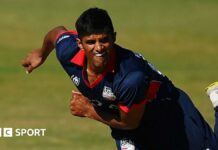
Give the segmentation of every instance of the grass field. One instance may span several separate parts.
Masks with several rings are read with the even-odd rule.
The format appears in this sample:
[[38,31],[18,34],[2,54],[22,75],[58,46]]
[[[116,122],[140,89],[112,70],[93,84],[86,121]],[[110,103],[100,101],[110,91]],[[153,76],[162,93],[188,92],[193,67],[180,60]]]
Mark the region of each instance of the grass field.
[[44,137],[18,137],[6,138],[0,137],[0,150],[7,150],[83,150],[87,149],[92,150],[111,150],[116,148],[110,136],[110,132],[108,128],[102,124],[88,119],[74,117],[70,115],[69,106],[69,100],[73,86],[69,79],[56,60],[54,53],[52,53],[47,62],[39,69],[35,71],[30,75],[26,75],[20,63],[27,53],[33,49],[41,46],[42,39],[48,30],[58,25],[64,25],[70,29],[74,29],[74,22],[81,12],[90,7],[98,6],[107,9],[113,20],[115,28],[117,32],[117,41],[120,45],[134,50],[141,53],[158,68],[165,74],[179,87],[186,91],[192,98],[194,102],[212,127],[214,123],[213,109],[208,99],[205,94],[205,87],[212,82],[218,80],[218,65],[217,61],[218,49],[218,18],[218,1],[214,0],[167,0],[163,1],[159,0],[148,1],[142,0],[135,1],[127,0],[110,0],[110,2],[102,0],[64,0],[60,1],[54,0],[0,0],[0,91],[0,128],[10,127],[15,128],[46,128],[47,130]]

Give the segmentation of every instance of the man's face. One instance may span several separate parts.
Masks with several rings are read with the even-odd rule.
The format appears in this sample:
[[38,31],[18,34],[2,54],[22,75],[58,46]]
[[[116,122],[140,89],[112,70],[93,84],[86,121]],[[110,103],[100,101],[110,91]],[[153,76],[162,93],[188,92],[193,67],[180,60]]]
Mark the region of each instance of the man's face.
[[88,68],[93,70],[94,71],[98,71],[102,72],[106,66],[109,60],[111,50],[112,50],[114,45],[116,33],[112,34],[100,33],[98,34],[93,34],[81,37],[81,39],[78,39],[78,44],[80,48],[85,50],[87,61]]

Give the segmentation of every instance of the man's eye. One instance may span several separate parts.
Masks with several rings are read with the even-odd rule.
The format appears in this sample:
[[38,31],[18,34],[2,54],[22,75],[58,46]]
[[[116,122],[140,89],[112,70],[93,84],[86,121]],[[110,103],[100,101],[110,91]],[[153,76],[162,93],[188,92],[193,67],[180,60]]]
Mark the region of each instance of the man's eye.
[[89,40],[85,42],[87,43],[85,44],[91,44],[89,45],[94,44],[95,44],[96,41],[94,40]]
[[109,37],[106,37],[102,39],[101,38],[100,42],[105,43],[109,42]]

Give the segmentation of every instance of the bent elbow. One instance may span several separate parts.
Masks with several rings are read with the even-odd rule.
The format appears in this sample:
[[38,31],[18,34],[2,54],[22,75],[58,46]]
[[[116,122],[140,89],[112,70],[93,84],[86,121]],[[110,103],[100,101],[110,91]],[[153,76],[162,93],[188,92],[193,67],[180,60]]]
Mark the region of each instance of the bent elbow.
[[139,127],[139,124],[135,123],[133,125],[132,123],[129,127],[132,129],[135,129]]
[[124,123],[123,128],[126,129],[132,130],[138,128],[139,127],[139,123],[135,123],[131,122],[132,123]]

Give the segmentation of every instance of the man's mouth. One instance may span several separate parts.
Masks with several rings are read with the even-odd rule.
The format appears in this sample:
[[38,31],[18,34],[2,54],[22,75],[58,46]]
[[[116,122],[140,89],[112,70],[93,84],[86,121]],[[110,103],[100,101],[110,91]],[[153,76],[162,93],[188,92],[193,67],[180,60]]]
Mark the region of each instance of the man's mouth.
[[103,57],[106,53],[106,51],[102,52],[93,51],[93,55],[97,57]]

